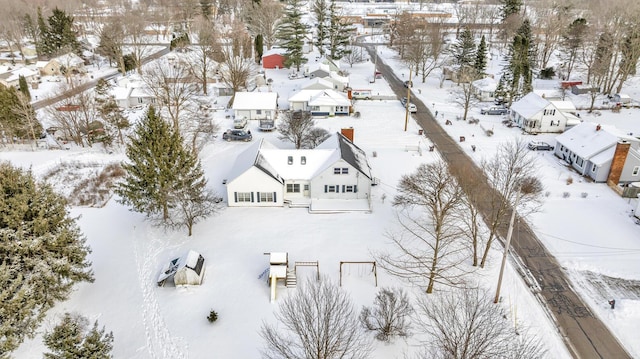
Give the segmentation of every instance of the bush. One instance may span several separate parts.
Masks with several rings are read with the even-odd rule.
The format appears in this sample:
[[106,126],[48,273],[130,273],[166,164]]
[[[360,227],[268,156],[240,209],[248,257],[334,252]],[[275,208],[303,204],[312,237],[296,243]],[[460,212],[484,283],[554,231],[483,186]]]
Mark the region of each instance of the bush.
[[364,328],[377,332],[375,338],[381,341],[388,341],[394,336],[408,336],[410,327],[409,318],[413,310],[406,293],[401,289],[396,288],[394,289],[382,288],[375,297],[373,308],[363,307],[360,316],[360,321]]
[[587,192],[582,192],[581,195],[582,198],[587,198],[588,194]]
[[207,318],[210,323],[214,323],[218,319],[218,315],[216,311],[212,310],[211,310]]
[[567,186],[568,185],[571,185],[573,182],[573,178],[570,176],[569,176],[566,181]]
[[543,79],[552,79],[555,75],[555,70],[552,68],[554,67],[548,67],[540,71],[540,78]]
[[564,198],[568,198],[570,197],[570,193],[568,192],[563,192],[563,193],[562,197]]

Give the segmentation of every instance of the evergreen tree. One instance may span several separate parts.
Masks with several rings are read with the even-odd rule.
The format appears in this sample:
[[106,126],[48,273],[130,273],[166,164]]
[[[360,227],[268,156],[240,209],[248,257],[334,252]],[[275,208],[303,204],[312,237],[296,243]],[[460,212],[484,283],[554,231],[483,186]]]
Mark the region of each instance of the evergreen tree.
[[101,78],[98,81],[95,88],[95,100],[97,107],[99,113],[107,125],[109,131],[108,138],[118,137],[120,144],[124,144],[124,140],[122,131],[130,127],[128,119],[124,116],[123,112],[117,104],[113,95],[110,94],[111,88],[108,82]]
[[300,66],[307,62],[303,52],[303,47],[306,39],[307,31],[305,26],[302,22],[302,9],[305,3],[301,0],[288,0],[285,6],[284,17],[279,24],[276,34],[276,38],[280,41],[280,45],[286,50],[286,57],[285,64],[287,67],[294,66],[299,73]]
[[502,5],[500,9],[500,12],[502,20],[504,21],[512,15],[520,13],[523,4],[523,0],[501,0]]
[[469,69],[473,67],[476,59],[476,48],[472,34],[468,27],[465,27],[456,42],[452,45],[451,53],[453,61],[457,68],[459,79],[461,74],[469,74]]
[[43,16],[42,11],[40,7],[38,7],[37,12],[37,30],[38,38],[36,41],[36,46],[37,52],[39,56],[48,56],[51,52],[51,47],[49,38],[50,34],[49,28]]
[[354,32],[354,27],[343,20],[337,12],[334,0],[332,0],[329,9],[329,19],[330,23],[329,34],[329,55],[331,59],[340,59],[351,53],[350,44],[350,34]]
[[204,19],[209,19],[212,14],[212,1],[210,0],[200,0],[201,13]]
[[0,163],[0,242],[0,339],[0,357],[4,357],[21,343],[26,336],[32,337],[45,316],[46,312],[58,302],[67,299],[74,285],[82,281],[93,282],[93,275],[86,257],[90,251],[75,221],[67,212],[65,199],[59,195],[46,183],[37,183],[30,172],[25,172],[7,163]]
[[[23,96],[13,87],[8,88],[0,84],[0,126],[10,138],[16,137],[19,138],[30,138],[33,132],[41,133],[42,131],[42,126],[37,120],[30,124],[28,116],[33,116],[30,118],[36,118],[28,101],[21,101],[19,96]],[[26,109],[19,109],[20,105],[26,102]],[[33,131],[31,127],[33,125]]]
[[31,98],[30,91],[25,77],[21,75],[19,77],[19,91],[25,95],[30,101]]
[[146,115],[136,126],[131,140],[126,149],[128,161],[122,165],[126,172],[123,182],[119,183],[115,191],[121,197],[120,202],[132,206],[133,211],[143,213],[149,218],[165,226],[186,226],[191,234],[192,225],[200,219],[212,214],[211,204],[214,198],[206,190],[206,181],[199,161],[195,153],[186,149],[178,130],[160,117],[151,106]]
[[259,34],[255,37],[254,45],[256,56],[257,62],[259,63],[261,58],[262,58],[264,52],[263,35]]
[[90,330],[88,327],[88,320],[82,316],[65,313],[61,322],[55,326],[53,330],[44,334],[43,339],[45,344],[52,353],[44,353],[44,359],[67,359],[71,358],[104,359],[112,358],[111,352],[113,348],[113,336],[112,332],[106,333],[104,327],[99,330],[97,320]]
[[476,51],[476,55],[474,64],[474,68],[476,73],[479,78],[484,76],[486,74],[487,60],[487,54],[488,50],[484,34],[482,35],[481,40],[478,46]]
[[508,63],[503,70],[503,76],[505,79],[506,89],[508,93],[509,103],[527,94],[532,91],[533,71],[535,64],[535,43],[534,45],[529,21],[525,19],[515,35],[507,56]]
[[48,17],[48,25],[44,21],[41,12],[38,13],[38,23],[40,34],[40,38],[42,53],[41,55],[50,56],[55,56],[67,52],[72,51],[76,53],[80,53],[80,44],[77,40],[77,37],[73,27],[73,17],[67,15],[65,11],[61,10],[56,7],[53,11],[52,15]]
[[327,0],[315,0],[312,6],[312,11],[315,17],[316,27],[316,35],[314,40],[314,44],[319,52],[320,56],[324,56],[329,40],[329,21],[327,17],[329,9],[328,8]]

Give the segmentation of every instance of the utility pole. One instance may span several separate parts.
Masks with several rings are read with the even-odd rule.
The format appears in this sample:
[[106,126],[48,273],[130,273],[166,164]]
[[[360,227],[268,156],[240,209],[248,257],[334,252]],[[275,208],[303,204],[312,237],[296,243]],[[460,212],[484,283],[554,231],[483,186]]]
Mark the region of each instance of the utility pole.
[[509,224],[503,257],[501,265],[496,293],[494,300],[494,304],[499,302],[500,292],[503,276],[503,274],[510,246],[515,219],[516,214],[516,210],[520,199],[521,193],[520,189],[518,189],[516,196],[515,202],[512,208],[512,212]]
[[407,85],[407,100],[405,104],[405,120],[404,129],[405,133],[407,131],[409,114],[409,108],[411,91],[412,83],[412,67],[410,67],[409,79]]
[[374,84],[376,79],[377,73],[377,61],[378,57],[377,46],[378,45],[374,46],[375,53],[374,68],[373,78],[373,82]]

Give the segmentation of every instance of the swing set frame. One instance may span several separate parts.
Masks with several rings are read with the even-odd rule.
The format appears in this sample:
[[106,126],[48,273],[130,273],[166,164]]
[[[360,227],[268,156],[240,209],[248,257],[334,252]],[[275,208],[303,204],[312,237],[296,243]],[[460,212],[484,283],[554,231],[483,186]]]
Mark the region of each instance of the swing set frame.
[[343,264],[371,264],[372,266],[371,272],[375,273],[374,274],[375,281],[375,285],[377,288],[377,266],[375,261],[340,261],[340,278],[339,282],[340,288],[342,285],[342,276],[343,272],[342,267],[343,269]]

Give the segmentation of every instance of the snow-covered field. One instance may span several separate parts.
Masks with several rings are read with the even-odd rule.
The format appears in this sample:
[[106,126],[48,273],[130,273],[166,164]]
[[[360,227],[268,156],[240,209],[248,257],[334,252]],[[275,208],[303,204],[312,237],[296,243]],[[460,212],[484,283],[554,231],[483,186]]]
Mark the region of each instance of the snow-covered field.
[[[279,287],[275,304],[269,303],[269,288],[259,276],[268,266],[267,252],[288,251],[290,261],[319,261],[320,272],[338,283],[340,261],[371,261],[373,252],[392,249],[386,235],[397,227],[391,203],[400,176],[411,172],[421,163],[433,161],[439,153],[428,151],[429,140],[418,134],[418,126],[410,119],[408,131],[404,131],[404,110],[397,100],[357,101],[355,105],[362,117],[328,118],[318,119],[316,124],[334,133],[344,127],[354,127],[355,143],[367,153],[374,175],[381,183],[372,190],[372,213],[310,214],[303,208],[225,208],[216,215],[197,225],[190,239],[183,231],[167,232],[149,225],[142,217],[112,200],[103,208],[71,208],[94,252],[90,255],[96,277],[95,284],[79,284],[68,301],[58,304],[48,315],[41,330],[51,329],[60,314],[69,311],[77,312],[107,327],[115,336],[114,358],[257,358],[263,343],[258,333],[262,321],[271,322],[279,300],[295,290]],[[640,228],[629,216],[636,200],[621,199],[605,185],[582,181],[550,153],[536,153],[538,170],[549,194],[540,212],[527,219],[548,248],[566,268],[576,286],[597,315],[606,323],[634,357],[640,357],[640,343],[633,329],[640,319],[640,299],[613,286],[603,295],[587,276],[600,274],[630,280],[640,280]],[[454,124],[444,127],[454,138],[465,136],[464,150],[476,160],[492,155],[497,143],[523,135],[516,129],[502,126],[500,116],[479,115],[480,104],[472,113],[485,126],[492,126],[495,134],[490,138],[484,135],[479,126],[453,120],[462,111],[450,102],[455,86],[448,82],[440,89],[435,75],[424,84],[414,77],[414,94],[433,111],[437,110]],[[531,333],[543,339],[552,358],[569,358],[556,329],[510,264],[502,287],[503,305],[512,322],[531,327]],[[66,151],[0,152],[0,158],[31,168],[40,176],[60,161],[109,162],[123,158],[122,154],[108,154],[98,149],[73,149]],[[206,259],[206,275],[203,285],[192,287],[156,286],[156,278],[167,261],[190,250],[198,250]],[[378,287],[367,266],[351,265],[344,268],[343,288],[351,295],[356,306],[371,305],[377,288],[402,285],[378,267]],[[210,184],[218,193],[226,193],[222,184],[237,154],[248,146],[244,143],[229,143],[217,140],[202,150],[201,159]],[[393,94],[384,80],[368,81],[373,73],[373,63],[367,62],[350,67],[342,65],[350,74],[352,88],[371,88],[374,93]],[[640,133],[637,110],[624,110],[618,114],[603,112],[599,117],[581,113],[583,120],[616,125],[626,132]],[[288,70],[267,70],[265,74],[283,101],[306,80],[287,80]],[[376,343],[372,358],[400,358],[413,351],[410,338],[388,345]],[[486,269],[477,271],[477,281],[491,292],[495,290],[501,250],[497,244]],[[16,358],[39,358],[45,349],[39,336],[24,343],[14,354]],[[399,77],[409,72],[404,65],[396,62],[393,51],[379,47],[379,61],[391,62]],[[292,146],[277,139],[277,133],[264,133],[252,128],[255,139],[263,136],[280,148]],[[232,125],[223,112],[215,116],[222,130]],[[205,318],[212,308],[218,312],[219,320],[211,325]],[[616,310],[610,310],[605,299],[617,299]],[[420,147],[422,152],[406,151],[407,145]],[[553,135],[535,136],[553,143]],[[576,180],[567,186],[568,175]],[[315,274],[310,268],[302,276]],[[572,195],[565,199],[562,194],[568,191]],[[635,86],[626,91],[633,95]]]

